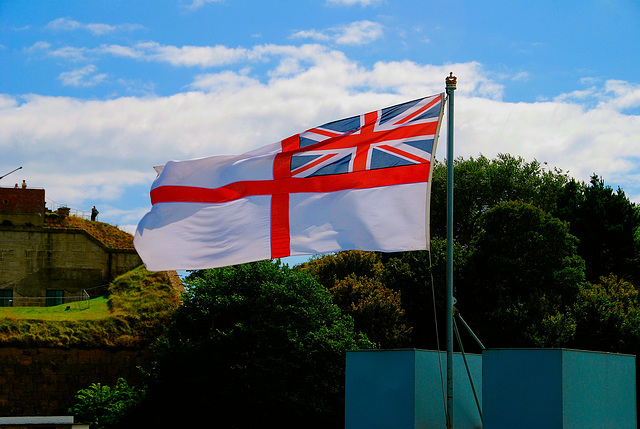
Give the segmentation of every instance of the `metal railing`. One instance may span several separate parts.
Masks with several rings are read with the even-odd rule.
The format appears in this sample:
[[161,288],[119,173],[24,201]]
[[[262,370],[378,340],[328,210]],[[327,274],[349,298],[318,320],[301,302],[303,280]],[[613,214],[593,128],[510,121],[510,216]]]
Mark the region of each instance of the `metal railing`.
[[90,299],[108,294],[108,284],[106,284],[86,289],[82,289],[75,294],[71,293],[58,297],[46,296],[22,296],[0,297],[0,307],[35,307],[50,306],[74,303],[78,302],[81,309],[86,309],[90,307]]
[[52,211],[55,211],[62,207],[65,207],[70,209],[69,215],[78,217],[89,220],[91,217],[91,211],[87,211],[71,208],[67,205],[63,203],[59,203],[54,201],[47,197],[45,197],[47,208]]

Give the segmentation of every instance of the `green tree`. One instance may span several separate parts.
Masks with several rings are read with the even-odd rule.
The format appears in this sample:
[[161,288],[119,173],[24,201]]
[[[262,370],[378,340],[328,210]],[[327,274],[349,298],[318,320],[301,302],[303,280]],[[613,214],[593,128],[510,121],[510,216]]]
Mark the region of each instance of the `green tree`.
[[601,276],[608,276],[613,273],[634,283],[640,283],[640,242],[637,236],[640,226],[640,212],[637,206],[628,199],[623,190],[619,188],[615,191],[596,175],[593,175],[589,184],[579,183],[573,180],[565,186],[560,196],[554,215],[570,223],[570,232],[579,239],[578,251],[585,261],[587,279],[595,284]]
[[93,428],[98,429],[105,429],[116,428],[121,423],[125,421],[129,414],[137,407],[144,396],[144,391],[128,385],[125,379],[119,378],[115,386],[112,387],[98,383],[93,383],[87,388],[78,391],[75,397],[75,402],[73,406],[69,408],[69,413],[73,414],[76,421],[88,424]]
[[[468,245],[478,230],[477,223],[482,213],[500,203],[515,200],[522,201],[549,211],[553,208],[563,186],[569,179],[567,174],[557,168],[549,169],[538,161],[527,162],[521,157],[517,157],[507,154],[499,154],[496,159],[490,160],[484,156],[466,159],[460,158],[454,160],[454,237],[460,244]],[[447,166],[436,161],[433,172],[431,198],[431,230],[433,236],[446,237],[446,200]]]
[[186,279],[187,293],[181,306],[176,311],[166,335],[156,346],[157,363],[149,370],[151,378],[145,407],[140,408],[140,415],[153,417],[153,423],[179,427],[200,422],[204,416],[210,416],[212,426],[228,428],[260,427],[266,425],[281,427],[338,427],[343,425],[345,353],[347,349],[370,348],[374,345],[364,337],[354,334],[352,318],[342,314],[332,302],[328,291],[307,273],[292,270],[278,262],[263,261],[255,263],[195,272]]
[[405,311],[401,308],[401,293],[388,288],[379,280],[366,277],[357,277],[352,274],[345,278],[337,281],[335,285],[330,291],[334,301],[345,313],[353,317],[355,329],[366,334],[369,339],[379,344],[381,348],[390,348],[407,347],[410,343],[411,328],[406,326],[404,315]]
[[640,350],[640,307],[638,299],[638,291],[634,285],[614,275],[600,278],[600,282],[582,290],[579,294],[573,310],[576,326],[575,335],[569,345],[573,347],[590,350],[637,354]]
[[405,347],[410,346],[410,335],[412,328],[407,326],[405,314],[401,301],[401,292],[388,289],[383,280],[385,267],[380,253],[355,250],[325,255],[314,258],[308,262],[301,265],[298,269],[308,272],[316,277],[329,291],[334,301],[343,312],[353,317],[355,329],[366,334],[369,339],[379,344],[382,348]]
[[479,220],[480,231],[474,239],[472,252],[469,261],[470,270],[460,288],[461,308],[464,314],[468,314],[473,326],[479,326],[478,333],[485,345],[492,347],[533,346],[555,346],[567,341],[572,335],[573,323],[565,315],[572,306],[580,289],[584,284],[584,262],[576,253],[577,239],[569,233],[567,224],[531,205],[520,202],[509,202],[499,204],[483,214]]
[[337,281],[352,275],[359,277],[367,277],[373,279],[380,278],[384,271],[384,265],[380,253],[357,250],[350,250],[324,255],[314,257],[307,262],[300,265],[298,268],[312,274],[318,278],[318,281],[328,289],[334,287]]
[[[446,239],[435,236],[431,240],[430,252],[424,251],[405,252],[392,255],[384,264],[384,282],[390,289],[402,292],[402,305],[406,312],[407,324],[413,328],[411,347],[430,349],[437,349],[438,345],[444,347],[446,328]],[[468,247],[460,245],[456,242],[454,246],[454,285],[460,284],[464,278],[469,251]]]

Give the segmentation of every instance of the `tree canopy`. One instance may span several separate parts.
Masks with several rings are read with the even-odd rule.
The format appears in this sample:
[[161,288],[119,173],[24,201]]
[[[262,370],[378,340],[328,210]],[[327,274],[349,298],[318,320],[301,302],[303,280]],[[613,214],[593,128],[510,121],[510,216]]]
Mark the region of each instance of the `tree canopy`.
[[405,347],[411,343],[410,336],[412,329],[406,325],[405,312],[402,305],[402,291],[389,289],[385,283],[384,277],[385,267],[380,253],[372,252],[365,252],[356,250],[340,252],[334,255],[325,255],[313,259],[297,268],[317,277],[321,283],[328,289],[334,301],[343,312],[353,317],[355,325],[355,329],[366,334],[369,339],[375,342],[382,348]]
[[589,185],[572,180],[563,188],[556,206],[553,211],[554,215],[570,223],[570,232],[581,239],[578,246],[579,252],[586,262],[587,279],[592,282],[596,282],[603,276],[616,275],[636,283],[640,283],[640,242],[638,235],[640,224],[640,209],[629,201],[623,190],[619,188],[615,191],[596,175],[592,175]]
[[492,347],[543,346],[558,345],[567,335],[556,337],[545,329],[558,315],[566,313],[572,306],[578,293],[585,283],[583,259],[577,254],[577,239],[569,233],[568,225],[537,207],[518,201],[501,203],[483,213],[479,220],[480,232],[474,237],[468,267],[471,273],[457,291],[462,298],[460,308],[479,329],[485,343]]
[[[545,165],[537,161],[526,162],[522,157],[516,157],[509,154],[499,154],[496,159],[491,160],[483,156],[468,159],[458,158],[454,160],[454,236],[460,244],[468,245],[478,230],[477,222],[483,212],[502,202],[521,201],[538,207],[547,212],[552,210],[563,187],[570,179],[568,174],[557,168],[545,169]],[[433,172],[431,196],[431,231],[433,236],[446,238],[446,187],[447,165],[436,161]]]
[[375,344],[354,332],[352,319],[333,304],[328,291],[307,273],[292,270],[278,262],[263,261],[250,264],[193,272],[186,280],[188,290],[181,307],[176,310],[170,327],[156,347],[157,361],[150,370],[151,380],[145,401],[147,407],[152,407],[159,423],[185,425],[194,415],[201,421],[203,409],[211,416],[212,424],[227,428],[260,427],[267,421],[279,427],[322,427],[335,426],[343,421],[345,355],[347,349],[372,348]]

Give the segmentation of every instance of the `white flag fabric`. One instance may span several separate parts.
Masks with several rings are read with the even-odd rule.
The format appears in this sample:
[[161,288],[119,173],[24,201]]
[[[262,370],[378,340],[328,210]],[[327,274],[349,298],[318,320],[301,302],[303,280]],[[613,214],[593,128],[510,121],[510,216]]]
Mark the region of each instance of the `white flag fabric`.
[[357,249],[390,252],[426,249],[428,245],[428,209],[432,156],[435,152],[443,109],[443,93],[315,127],[274,144],[240,155],[215,156],[185,161],[169,161],[160,171],[151,188],[152,209],[140,220],[133,243],[148,269],[154,271],[213,268],[265,259]]

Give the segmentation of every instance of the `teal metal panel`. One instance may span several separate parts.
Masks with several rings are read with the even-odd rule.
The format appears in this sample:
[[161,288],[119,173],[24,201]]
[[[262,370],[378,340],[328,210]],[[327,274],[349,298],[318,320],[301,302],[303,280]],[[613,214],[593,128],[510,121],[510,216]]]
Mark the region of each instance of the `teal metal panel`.
[[[446,428],[444,409],[443,381],[446,381],[446,355],[435,351],[408,349],[347,351],[347,361],[345,403],[345,428],[350,429],[364,429],[387,428],[399,429]],[[463,360],[460,354],[454,354],[454,396],[456,411],[454,418],[455,427],[464,428],[482,428],[479,415]],[[482,372],[481,355],[466,355],[477,391],[481,395]]]
[[406,429],[413,428],[415,407],[415,354],[411,350],[390,352],[380,351],[347,351],[345,395],[345,428],[350,429],[364,428],[377,429],[389,428]]
[[635,356],[562,349],[488,349],[483,352],[483,409],[485,429],[522,428],[577,428],[581,429],[622,428],[636,428]]
[[563,350],[563,408],[564,428],[636,428],[637,415],[636,405],[635,372],[635,356],[568,350]]
[[525,429],[539,428],[552,429],[562,427],[562,405],[561,350],[549,350],[545,353],[536,353],[530,350],[498,349],[483,350],[482,360],[483,388],[483,407],[484,429],[492,429],[518,428]]

